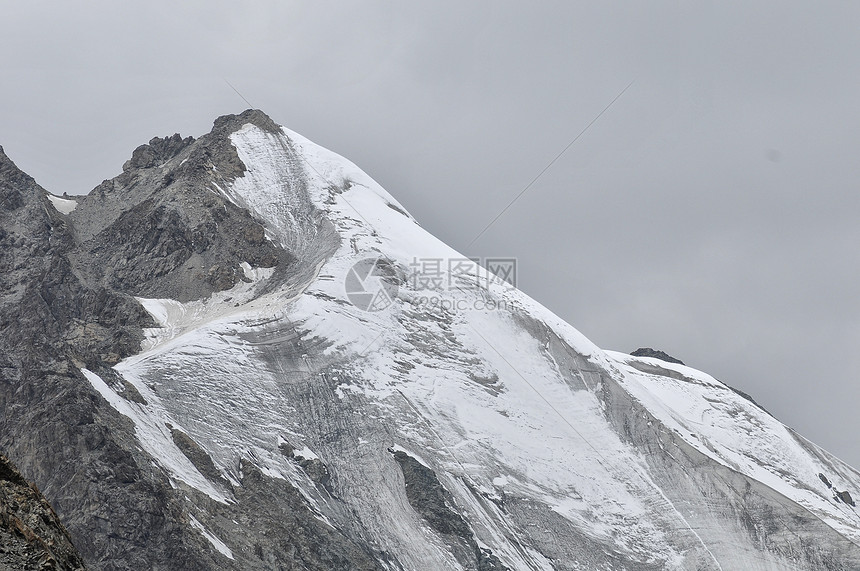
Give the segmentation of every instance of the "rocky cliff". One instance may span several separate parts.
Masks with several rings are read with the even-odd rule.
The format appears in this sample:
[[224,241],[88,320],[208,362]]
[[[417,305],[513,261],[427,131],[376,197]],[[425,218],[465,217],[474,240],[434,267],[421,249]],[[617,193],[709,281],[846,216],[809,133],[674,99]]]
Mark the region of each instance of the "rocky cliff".
[[60,522],[56,514],[34,484],[27,482],[12,463],[4,456],[0,454],[0,568],[24,571],[85,571],[82,558],[73,545],[68,532]]

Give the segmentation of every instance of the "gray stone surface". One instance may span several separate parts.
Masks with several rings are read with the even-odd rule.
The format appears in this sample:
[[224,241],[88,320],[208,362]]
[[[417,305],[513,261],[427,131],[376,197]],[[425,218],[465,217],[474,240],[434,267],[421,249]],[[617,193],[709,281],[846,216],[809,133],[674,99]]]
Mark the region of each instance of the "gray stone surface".
[[68,532],[60,522],[56,514],[35,485],[26,481],[14,465],[4,456],[0,454],[0,569],[22,571],[84,571],[86,568],[80,555],[73,545]]
[[639,348],[629,354],[636,356],[640,356],[659,359],[672,363],[684,365],[682,361],[669,355],[661,350],[656,350],[652,348]]

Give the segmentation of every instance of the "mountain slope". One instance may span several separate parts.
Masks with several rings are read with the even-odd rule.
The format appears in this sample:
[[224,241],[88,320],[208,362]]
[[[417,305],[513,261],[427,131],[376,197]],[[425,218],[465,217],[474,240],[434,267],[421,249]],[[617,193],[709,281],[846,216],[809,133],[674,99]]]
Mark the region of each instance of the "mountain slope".
[[[64,228],[62,247],[47,245],[81,287],[67,294],[74,301],[94,289],[118,301],[102,312],[123,324],[100,324],[108,318],[85,312],[79,328],[123,332],[123,342],[81,341],[64,325],[44,335],[60,366],[99,417],[92,422],[135,470],[128,481],[148,486],[159,503],[143,510],[134,485],[106,484],[103,491],[124,510],[152,513],[160,550],[138,543],[121,555],[114,545],[140,532],[141,522],[81,547],[94,568],[134,568],[134,558],[165,569],[179,551],[183,567],[255,569],[860,569],[860,518],[853,506],[860,474],[783,426],[755,403],[703,373],[676,363],[603,351],[536,302],[431,236],[385,191],[352,163],[275,124],[259,111],[217,119],[213,132],[199,139],[159,138],[136,150],[121,176],[100,186],[65,214],[50,208],[45,192],[31,185],[24,190],[43,208],[50,229]],[[84,485],[54,488],[56,450],[34,458],[34,446],[4,437],[2,445],[27,461],[76,537],[98,529]],[[91,452],[103,447],[69,439],[66,446]],[[5,391],[7,401],[23,407],[16,392]],[[47,280],[26,270],[18,280]]]
[[59,571],[77,571],[85,569],[80,555],[72,544],[68,533],[60,523],[55,513],[36,487],[26,481],[8,459],[0,454],[0,568],[26,571],[52,569]]

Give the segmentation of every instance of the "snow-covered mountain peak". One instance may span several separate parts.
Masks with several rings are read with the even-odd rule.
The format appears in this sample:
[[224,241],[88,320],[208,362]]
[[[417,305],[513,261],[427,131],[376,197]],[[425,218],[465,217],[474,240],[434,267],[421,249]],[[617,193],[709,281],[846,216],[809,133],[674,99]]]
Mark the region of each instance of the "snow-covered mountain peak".
[[123,422],[115,422],[128,453],[164,480],[187,529],[222,567],[245,569],[291,564],[317,569],[569,570],[573,569],[860,569],[860,519],[852,502],[860,487],[859,473],[788,429],[755,403],[708,375],[682,364],[602,350],[573,327],[514,287],[512,260],[470,260],[425,231],[391,195],[351,162],[276,124],[258,110],[217,119],[213,132],[198,139],[171,137],[138,147],[123,174],[99,187],[62,218],[76,241],[67,258],[79,276],[134,297],[149,317],[136,348],[114,359],[89,349],[91,329],[69,335],[82,379]]
[[[173,418],[207,449],[226,478],[249,449],[266,473],[297,485],[327,521],[337,521],[338,508],[277,449],[282,438],[311,452],[329,467],[357,520],[333,525],[362,525],[378,545],[412,545],[427,523],[401,508],[404,490],[387,480],[400,472],[387,450],[401,446],[435,473],[480,544],[511,569],[559,569],[558,560],[600,547],[606,566],[625,561],[665,568],[719,568],[736,557],[726,538],[715,542],[695,531],[719,515],[704,505],[689,511],[689,498],[666,486],[663,464],[679,454],[689,459],[670,470],[679,478],[696,464],[710,463],[792,501],[853,542],[860,541],[860,520],[852,507],[837,500],[817,475],[824,472],[837,489],[853,487],[855,473],[797,437],[775,419],[707,375],[681,365],[603,351],[539,304],[423,230],[393,197],[351,162],[286,129],[275,131],[248,122],[228,135],[245,171],[221,189],[226,197],[264,223],[269,239],[297,256],[297,273],[306,279],[267,289],[259,297],[233,296],[225,310],[207,310],[209,316],[169,344],[126,360],[117,369],[145,393],[148,380],[157,379],[171,396],[162,414]],[[412,569],[434,560],[439,568],[469,568],[469,562],[451,552],[443,535],[416,552],[397,551],[401,564]],[[390,298],[374,308],[361,305],[347,278],[369,260],[373,265],[358,282]],[[243,407],[217,431],[199,429],[218,402]],[[328,392],[324,415],[307,410],[322,385]],[[334,441],[326,426],[336,420],[345,427]],[[551,527],[555,532],[545,537],[529,526]],[[386,523],[372,515],[381,508],[392,517]],[[214,370],[207,363],[209,354],[222,356]],[[202,398],[187,399],[189,384]],[[165,366],[171,369],[172,382],[164,382]],[[281,384],[291,387],[286,401]],[[199,367],[207,370],[201,386]],[[169,316],[161,326],[173,328]]]

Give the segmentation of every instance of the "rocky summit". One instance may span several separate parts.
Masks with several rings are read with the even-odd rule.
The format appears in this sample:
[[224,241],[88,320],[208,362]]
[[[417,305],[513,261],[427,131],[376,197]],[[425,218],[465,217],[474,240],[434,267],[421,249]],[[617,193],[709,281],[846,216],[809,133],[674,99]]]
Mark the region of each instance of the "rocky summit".
[[0,449],[21,471],[0,460],[0,564],[12,569],[377,570],[860,570],[860,473],[791,430],[744,394],[660,351],[640,348],[631,355],[602,349],[512,285],[504,271],[475,263],[425,232],[397,200],[351,162],[280,126],[259,110],[217,118],[210,134],[156,138],[134,150],[119,175],[80,197],[50,195],[0,151],[0,401],[3,411]]

